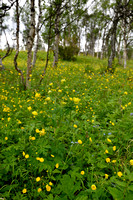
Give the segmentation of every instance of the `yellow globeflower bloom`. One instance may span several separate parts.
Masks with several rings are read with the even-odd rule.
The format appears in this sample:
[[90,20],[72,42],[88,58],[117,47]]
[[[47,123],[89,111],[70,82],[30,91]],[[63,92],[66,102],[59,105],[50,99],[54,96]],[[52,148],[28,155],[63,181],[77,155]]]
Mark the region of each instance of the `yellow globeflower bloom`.
[[38,182],[41,180],[40,177],[37,177],[36,180]]
[[107,149],[105,150],[105,154],[109,153]]
[[109,163],[110,162],[110,158],[106,158],[106,162]]
[[116,146],[113,146],[113,151],[116,151]]
[[59,168],[59,164],[58,163],[54,166],[57,168]]
[[22,191],[23,194],[24,192],[24,195],[27,191],[27,189],[25,187]]
[[78,140],[78,143],[81,144],[82,144],[82,140]]
[[120,177],[123,175],[122,172],[118,171],[120,172],[117,172],[117,175]]
[[108,179],[109,175],[107,174],[105,174],[105,179]]
[[5,140],[8,140],[8,137],[5,137]]
[[27,153],[25,156],[26,159],[30,157],[29,156]]
[[35,116],[37,116],[39,114],[35,111],[34,111],[31,113]]
[[91,187],[92,190],[96,190],[96,186],[93,184]]
[[75,128],[77,128],[77,125],[75,124],[72,126]]
[[41,192],[43,190],[40,188],[38,188],[38,192]]
[[52,186],[54,184],[51,182],[49,182],[49,185]]
[[86,173],[83,171],[81,171],[81,175],[84,175]]
[[39,158],[40,162],[44,162],[44,158],[40,158],[40,160]]
[[130,165],[133,165],[133,159],[131,160],[130,161]]
[[35,96],[37,98],[41,96],[41,94],[40,93],[36,93]]
[[108,137],[107,140],[108,142],[112,142],[111,141]]
[[30,106],[27,108],[30,112],[32,110],[31,106]]
[[47,183],[46,188],[46,189],[48,192],[51,191],[51,188]]

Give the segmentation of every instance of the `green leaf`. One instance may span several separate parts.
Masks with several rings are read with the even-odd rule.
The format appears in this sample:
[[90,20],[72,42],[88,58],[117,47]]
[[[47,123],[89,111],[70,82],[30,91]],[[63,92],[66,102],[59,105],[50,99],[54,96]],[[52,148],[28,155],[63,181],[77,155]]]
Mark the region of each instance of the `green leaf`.
[[120,190],[116,188],[108,187],[108,189],[110,193],[113,197],[113,198],[118,200],[122,200],[124,196],[123,195],[122,191],[120,191]]

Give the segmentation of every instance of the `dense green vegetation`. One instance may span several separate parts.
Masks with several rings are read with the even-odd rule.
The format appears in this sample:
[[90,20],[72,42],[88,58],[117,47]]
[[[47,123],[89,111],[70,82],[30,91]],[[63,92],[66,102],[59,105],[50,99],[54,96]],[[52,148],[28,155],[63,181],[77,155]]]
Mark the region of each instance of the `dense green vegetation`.
[[[45,65],[45,57],[44,52],[39,52],[36,66],[33,70],[31,82],[31,89],[24,91],[20,81],[20,77],[15,70],[13,66],[13,54],[4,60],[5,70],[0,71],[0,145],[1,149],[0,156],[1,163],[0,172],[0,197],[4,199],[23,200],[37,199],[56,200],[108,200],[106,199],[128,200],[132,199],[133,193],[133,156],[132,158],[133,144],[132,135],[133,129],[133,61],[128,61],[128,66],[126,70],[114,63],[114,73],[108,73],[106,70],[107,61],[81,55],[73,62],[67,62],[59,61],[58,68],[52,68],[52,59],[50,60],[46,75],[40,87],[38,87],[39,80]],[[25,73],[26,69],[26,52],[20,52],[18,60],[18,65]]]

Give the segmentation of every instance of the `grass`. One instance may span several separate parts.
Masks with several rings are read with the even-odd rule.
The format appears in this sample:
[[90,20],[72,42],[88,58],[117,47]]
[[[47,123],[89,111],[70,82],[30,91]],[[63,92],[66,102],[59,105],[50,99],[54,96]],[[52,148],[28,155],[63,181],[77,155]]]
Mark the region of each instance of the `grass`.
[[[85,200],[89,199],[96,200],[105,200],[109,199],[126,200],[132,199],[133,191],[133,171],[132,173],[133,161],[132,153],[133,149],[133,140],[132,136],[133,130],[133,101],[133,61],[128,61],[128,66],[126,70],[121,67],[116,68],[114,74],[106,73],[105,71],[107,60],[102,61],[96,58],[82,56],[78,57],[76,61],[70,62],[59,61],[59,65],[57,69],[52,69],[52,55],[51,55],[48,69],[42,84],[38,90],[37,86],[45,64],[44,57],[47,55],[43,52],[39,52],[36,66],[33,70],[30,90],[24,91],[20,83],[20,77],[13,67],[13,54],[4,60],[6,71],[1,71],[0,78],[1,82],[0,89],[0,145],[1,149],[0,158],[1,162],[0,175],[0,192],[1,198],[17,200],[41,199],[52,200]],[[18,64],[21,69],[26,73],[26,52],[20,52]]]

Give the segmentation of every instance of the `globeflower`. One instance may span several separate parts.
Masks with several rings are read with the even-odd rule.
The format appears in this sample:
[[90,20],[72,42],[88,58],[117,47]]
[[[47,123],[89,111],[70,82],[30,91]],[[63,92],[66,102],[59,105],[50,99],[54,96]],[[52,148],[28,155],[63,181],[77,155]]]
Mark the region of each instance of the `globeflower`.
[[39,114],[35,111],[34,111],[31,113],[35,116],[37,116]]
[[86,173],[83,171],[81,171],[81,175],[84,175]]
[[50,101],[50,97],[48,97],[44,100],[49,101]]
[[40,177],[37,177],[36,180],[38,182],[41,180]]
[[96,186],[93,184],[91,187],[92,190],[96,190]]
[[79,98],[73,97],[73,100],[75,104],[78,104],[80,100]]
[[41,192],[43,190],[40,188],[38,188],[38,192]]
[[116,151],[116,146],[113,146],[113,151]]
[[26,159],[30,157],[29,156],[27,153],[25,156]]
[[78,143],[81,144],[82,144],[82,140],[78,140]]
[[32,110],[31,106],[30,106],[27,108],[30,112]]
[[117,172],[117,175],[120,177],[123,175],[122,172],[118,171],[120,172]]
[[27,189],[25,187],[22,191],[23,194],[24,192],[24,195],[27,191]]
[[46,187],[46,189],[49,193],[51,191],[51,187],[47,184]]
[[75,124],[72,126],[75,128],[77,128],[77,125]]
[[42,95],[40,93],[36,93],[35,96],[37,98],[38,98]]
[[107,174],[105,174],[105,179],[108,179],[109,175]]
[[133,165],[133,159],[131,160],[130,161],[130,165]]
[[110,162],[110,158],[106,158],[106,162],[109,163]]
[[54,166],[57,168],[59,168],[59,164],[58,163]]

